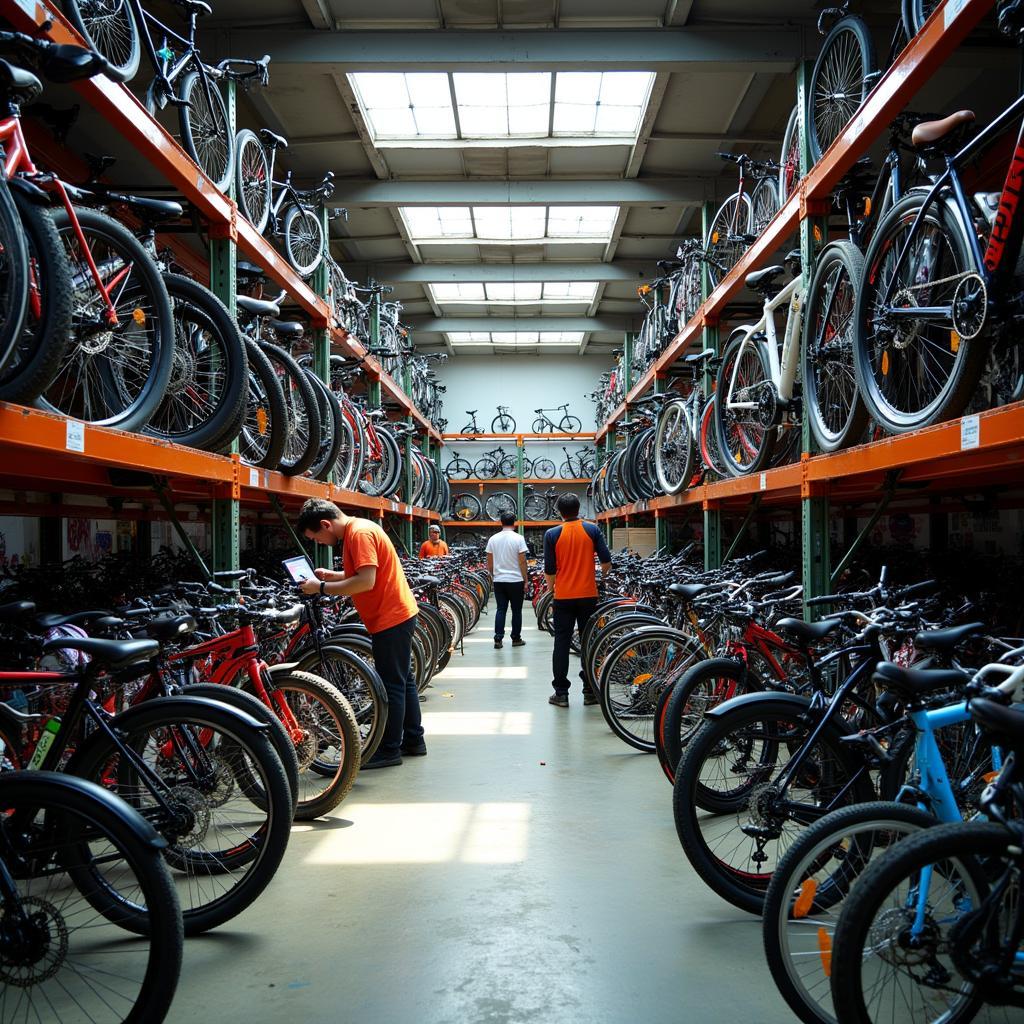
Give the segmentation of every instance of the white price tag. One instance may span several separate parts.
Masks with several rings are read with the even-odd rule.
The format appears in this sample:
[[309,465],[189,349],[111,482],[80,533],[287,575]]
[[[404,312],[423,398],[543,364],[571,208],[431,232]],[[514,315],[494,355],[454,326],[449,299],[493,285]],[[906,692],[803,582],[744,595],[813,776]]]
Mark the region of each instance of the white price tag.
[[977,448],[980,442],[980,423],[978,415],[964,416],[961,421],[961,431],[960,444],[961,450],[965,450]]
[[69,419],[66,423],[66,449],[69,451],[80,452],[85,452],[85,443],[84,424],[79,421]]
[[765,472],[761,472],[759,476],[759,486],[761,491],[765,491],[767,488],[767,475]]
[[965,8],[967,4],[967,0],[946,0],[944,11],[944,27],[948,29],[953,22]]
[[249,487],[259,487],[260,482],[258,469],[250,468],[249,471]]

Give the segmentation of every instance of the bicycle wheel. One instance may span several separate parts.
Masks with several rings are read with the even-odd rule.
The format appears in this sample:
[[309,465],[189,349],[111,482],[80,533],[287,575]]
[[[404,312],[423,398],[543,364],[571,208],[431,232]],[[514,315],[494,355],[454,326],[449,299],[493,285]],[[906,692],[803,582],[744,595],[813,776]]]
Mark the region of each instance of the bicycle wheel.
[[921,29],[928,18],[940,4],[942,0],[902,0],[902,14],[904,29],[907,34],[908,38],[913,38]]
[[171,375],[163,400],[144,429],[145,433],[192,447],[213,451],[224,450],[237,435],[245,416],[247,394],[248,366],[242,337],[227,308],[209,289],[186,277],[169,273],[162,276],[172,302],[177,332]]
[[499,464],[496,460],[490,457],[483,457],[473,466],[473,471],[478,479],[493,479],[498,477],[500,469]]
[[854,361],[858,384],[870,417],[889,432],[898,433],[927,426],[961,414],[975,390],[988,348],[984,334],[964,338],[955,330],[951,319],[931,314],[917,318],[892,318],[887,312],[886,296],[891,293],[888,306],[950,307],[960,285],[976,268],[957,213],[939,202],[924,212],[919,230],[908,248],[911,225],[922,210],[926,195],[914,192],[897,203],[878,226],[865,255],[865,267],[855,305]]
[[402,475],[404,463],[401,451],[396,440],[389,432],[379,425],[374,428],[380,447],[380,456],[364,465],[364,474],[368,474],[369,480],[366,490],[372,495],[387,496],[394,494],[398,487]]
[[536,494],[529,494],[524,500],[524,518],[533,521],[539,521],[544,520],[547,516],[547,501],[542,495]]
[[328,475],[335,467],[343,441],[343,416],[340,405],[334,395],[327,387],[312,371],[307,369],[306,373],[317,399],[321,422],[318,451],[309,470],[311,476],[317,479],[326,480]]
[[[4,986],[0,1015],[3,1020],[148,1024],[164,1020],[174,996],[182,963],[183,939],[181,909],[170,873],[161,855],[159,838],[143,817],[100,787],[81,779],[48,772],[5,772],[0,777],[0,859],[10,887],[4,902],[5,937],[0,962]],[[126,938],[122,923],[127,919],[145,922],[137,937]]]
[[450,515],[453,520],[466,521],[473,521],[479,518],[483,509],[481,503],[475,495],[464,492],[453,496]]
[[0,264],[0,376],[4,373],[6,365],[18,341],[25,319],[28,303],[29,275],[29,260],[26,236],[16,207],[6,180],[0,175],[0,246],[4,256]]
[[272,186],[270,165],[266,152],[258,135],[249,129],[241,129],[235,137],[235,188],[239,209],[261,235],[266,228],[272,204]]
[[[986,876],[997,879],[1006,862],[1016,863],[1008,849],[1017,841],[1006,826],[984,822],[937,825],[905,839],[885,856],[873,862],[846,900],[836,927],[832,957],[832,998],[840,1024],[892,1024],[907,1020],[952,1024],[973,1020],[984,1001],[961,972],[961,964],[971,961],[974,947],[1000,942],[1000,952],[1010,939],[1003,931],[1016,914],[984,909],[989,886]],[[977,925],[977,940],[957,939],[958,925],[970,909],[986,915]]]
[[746,194],[737,192],[728,198],[717,211],[711,224],[705,242],[706,262],[711,288],[716,287],[730,272],[747,248],[752,230],[752,207],[750,198]]
[[669,402],[659,413],[655,439],[655,472],[658,484],[664,494],[673,496],[683,490],[692,478],[696,444],[686,417],[686,406],[682,400]]
[[531,429],[533,433],[540,434],[548,432],[551,428],[550,422],[543,416],[538,416],[534,421]]
[[857,16],[846,16],[837,21],[828,34],[814,65],[808,90],[807,130],[810,155],[813,165],[818,162],[822,155],[837,138],[860,107],[872,86],[877,66],[874,45],[865,23]]
[[[825,726],[812,746],[803,751],[814,726],[806,714],[807,701],[766,694],[706,721],[689,741],[677,766],[673,795],[673,809],[677,833],[686,856],[701,878],[727,902],[750,913],[761,914],[765,893],[779,859],[806,825],[842,805],[867,802],[875,796],[868,772],[842,742],[840,727],[833,721]],[[773,784],[797,752],[802,751],[801,767],[788,787],[785,802],[777,797]]]
[[755,235],[760,235],[775,216],[780,207],[777,183],[774,178],[763,178],[756,186],[751,196],[752,212],[752,230]]
[[740,330],[733,334],[726,346],[717,379],[715,428],[718,449],[725,467],[730,474],[737,477],[757,472],[766,467],[771,457],[777,429],[762,422],[758,401],[762,393],[774,388],[764,346],[757,340],[751,340],[748,332]]
[[[64,247],[49,211],[38,206],[32,199],[16,189],[13,193],[14,206],[21,223],[21,244],[27,251],[27,262],[19,273],[10,261],[17,258],[18,240],[11,238],[12,249],[9,254],[3,241],[4,265],[0,270],[3,280],[0,287],[25,287],[24,270],[28,267],[28,286],[33,300],[26,306],[23,302],[21,326],[9,351],[0,343],[0,351],[8,352],[0,366],[0,400],[27,403],[35,401],[56,373],[66,353],[70,333],[72,309],[72,283],[70,269]],[[8,309],[13,296],[0,297],[0,308]],[[6,237],[17,225],[7,225],[0,230]],[[11,195],[5,185],[1,191],[9,204]],[[3,333],[6,337],[8,326],[5,313]]]
[[821,451],[831,452],[858,442],[867,425],[868,417],[857,386],[853,355],[854,317],[857,290],[862,277],[864,261],[859,249],[847,240],[830,243],[818,257],[805,304],[802,350],[803,365],[802,374],[806,413],[816,443]]
[[324,257],[325,243],[323,229],[318,213],[296,204],[292,204],[288,208],[284,218],[283,229],[286,258],[299,275],[304,278],[310,276],[320,264]]
[[766,894],[763,919],[763,938],[767,963],[781,995],[798,1018],[806,1024],[835,1024],[836,1016],[830,993],[831,955],[836,924],[847,896],[867,867],[904,838],[936,824],[935,817],[916,807],[891,802],[875,802],[839,809],[804,830],[782,858]]
[[[352,489],[356,478],[357,442],[352,426],[339,403],[339,418],[336,425],[337,431],[338,448],[336,461],[333,468],[336,485],[343,489]],[[332,391],[332,395],[337,403],[337,399]]]
[[516,517],[518,511],[516,499],[508,492],[497,491],[487,497],[484,504],[484,511],[491,520],[498,521],[503,513],[509,513]]
[[509,413],[500,413],[492,420],[491,429],[493,433],[515,433],[516,421]]
[[191,71],[182,81],[179,97],[184,103],[178,107],[182,146],[219,190],[226,192],[234,172],[235,147],[226,105],[217,82],[198,71]]
[[304,473],[313,463],[319,453],[321,426],[319,408],[313,387],[304,371],[289,354],[282,349],[267,342],[260,342],[259,347],[274,368],[285,400],[286,420],[287,425],[282,456],[278,467],[284,475],[292,476]]
[[707,401],[701,414],[700,427],[700,445],[702,461],[705,468],[724,478],[729,475],[719,448],[717,434],[717,409],[718,403],[716,395],[712,395]]
[[779,205],[783,205],[795,192],[801,176],[800,164],[799,107],[797,104],[792,110],[789,116],[783,138],[779,161],[780,165],[778,189]]
[[62,11],[88,46],[103,56],[111,66],[107,76],[117,81],[128,82],[134,77],[138,70],[141,54],[140,38],[135,18],[128,0],[61,0]]
[[559,424],[559,430],[564,433],[577,434],[582,431],[582,421],[576,416],[566,414],[561,420]]
[[473,470],[473,466],[466,460],[458,457],[451,460],[446,467],[446,474],[452,480],[467,480],[472,476]]
[[250,465],[275,470],[281,462],[288,430],[288,416],[284,393],[276,369],[257,344],[249,339],[245,339],[245,349],[249,372],[246,404],[243,423],[239,435],[239,448],[242,460]]
[[[74,282],[71,338],[61,366],[35,404],[39,407],[91,423],[132,431],[140,431],[161,404],[173,366],[175,331],[171,303],[159,269],[138,240],[118,222],[98,211],[75,207],[75,216],[85,242],[84,248],[66,210],[55,210],[53,218],[68,256]],[[90,258],[108,292],[117,322],[111,327],[103,318],[106,303],[99,291],[89,265]]]
[[531,477],[537,479],[554,479],[557,471],[554,462],[548,459],[542,458],[534,461],[531,468]]
[[143,814],[168,843],[162,854],[175,873],[186,935],[196,935],[227,922],[251,904],[268,885],[281,862],[288,842],[292,817],[292,796],[286,773],[266,733],[254,727],[254,720],[227,706],[198,698],[178,696],[148,700],[114,717],[115,734],[96,731],[83,743],[71,764],[75,774],[102,783]]

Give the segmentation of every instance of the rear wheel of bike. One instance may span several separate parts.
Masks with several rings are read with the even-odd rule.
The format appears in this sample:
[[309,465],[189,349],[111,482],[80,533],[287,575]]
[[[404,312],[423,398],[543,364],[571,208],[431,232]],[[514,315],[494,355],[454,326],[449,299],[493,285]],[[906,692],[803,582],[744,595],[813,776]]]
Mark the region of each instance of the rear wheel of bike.
[[306,374],[291,356],[281,348],[266,342],[260,342],[259,347],[273,366],[284,396],[287,422],[283,453],[278,467],[283,474],[291,476],[302,474],[312,465],[319,451],[321,430],[319,407],[313,388]]
[[[72,307],[72,280],[66,253],[50,212],[36,205],[32,199],[15,189],[13,199],[21,223],[23,244],[27,246],[28,287],[33,301],[23,306],[21,329],[7,358],[0,365],[0,400],[24,403],[34,402],[55,375],[66,353],[71,325]],[[4,266],[0,272],[7,286],[25,288],[24,264],[19,273],[10,261],[16,258],[18,243],[11,238],[12,250],[8,253],[6,237],[0,250],[4,255]],[[0,298],[0,308],[13,313],[18,305],[11,294]],[[7,197],[8,191],[5,185],[2,194]],[[8,327],[5,313],[4,334]]]
[[578,417],[571,415],[565,415],[561,420],[559,424],[559,430],[564,433],[577,434],[581,432],[582,428],[582,422]]
[[19,215],[6,180],[0,177],[0,250],[5,255],[0,264],[0,375],[4,372],[5,365],[16,345],[23,327],[28,306],[29,282],[29,259],[26,238]]
[[484,510],[488,518],[495,521],[500,520],[501,515],[507,513],[517,515],[518,509],[515,497],[507,492],[497,491],[488,496],[484,504]]
[[260,234],[266,229],[272,202],[272,184],[269,160],[260,138],[250,129],[242,129],[235,137],[235,173],[236,195],[240,210]]
[[284,394],[275,368],[256,343],[246,338],[245,345],[249,374],[246,404],[243,423],[239,436],[241,459],[249,465],[276,470],[282,458],[288,427],[288,418]]
[[477,461],[473,468],[473,472],[478,479],[493,479],[498,477],[500,470],[499,464],[494,458],[488,457],[483,457]]
[[340,418],[337,424],[338,453],[334,468],[336,485],[343,489],[353,489],[356,481],[356,469],[358,453],[355,435],[352,426],[339,403]]
[[794,106],[790,114],[784,134],[779,162],[780,163],[778,189],[779,205],[783,205],[795,192],[801,176],[800,165],[799,106]]
[[659,486],[665,495],[675,495],[686,487],[693,475],[695,456],[696,440],[692,435],[686,415],[686,408],[683,401],[674,401],[667,404],[659,414],[654,447],[655,451],[655,472]]
[[[736,332],[726,345],[718,375],[716,393],[716,441],[723,462],[730,475],[739,476],[757,472],[766,467],[771,457],[777,432],[775,427],[765,427],[759,418],[758,398],[763,388],[773,388],[767,359],[761,343],[757,340],[749,341],[747,332]],[[753,408],[727,408],[727,402],[753,406]]]
[[493,433],[512,433],[515,431],[516,423],[515,419],[507,413],[500,413],[492,420],[491,429]]
[[467,460],[460,458],[455,458],[450,461],[446,467],[446,473],[449,478],[453,480],[467,480],[473,475],[473,467]]
[[976,268],[957,214],[945,206],[934,202],[924,215],[911,247],[907,248],[907,238],[927,196],[915,192],[900,200],[879,224],[865,254],[865,267],[855,309],[854,359],[858,384],[870,416],[888,432],[899,433],[927,426],[961,414],[974,392],[985,358],[988,340],[983,333],[970,338],[960,336],[951,320],[936,316],[894,319],[885,311],[883,297],[891,290],[893,306],[918,304],[927,308],[950,307],[959,286]]
[[524,518],[533,521],[539,521],[545,519],[547,511],[547,501],[543,496],[536,494],[530,494],[524,500]]
[[380,455],[364,465],[364,474],[369,473],[368,492],[374,495],[387,496],[393,495],[398,488],[404,467],[402,453],[397,441],[389,431],[377,424],[375,431],[380,447]]
[[[35,404],[44,409],[100,425],[133,431],[141,430],[162,402],[173,365],[175,331],[170,299],[159,270],[137,239],[117,221],[95,210],[76,208],[75,213],[86,244],[84,249],[65,209],[58,210],[52,215],[67,253],[74,282],[71,338],[62,365]],[[104,319],[105,302],[96,285],[87,257],[93,259],[118,321],[113,326]]]
[[718,445],[717,430],[717,396],[712,395],[707,401],[701,414],[700,427],[700,443],[701,455],[704,466],[709,469],[720,477],[726,477],[728,473]]
[[[182,963],[183,940],[181,910],[171,875],[160,853],[158,837],[146,821],[103,789],[84,780],[49,772],[5,772],[0,777],[0,814],[6,824],[14,818],[24,827],[4,827],[4,858],[12,891],[5,893],[3,971],[5,990],[4,1020],[71,1021],[142,1024],[164,1019],[172,1002]],[[131,938],[124,931],[126,920],[143,924]]]
[[244,419],[247,394],[248,367],[243,340],[233,319],[224,304],[208,289],[188,278],[173,274],[164,274],[163,278],[174,309],[176,337],[171,374],[163,400],[145,428],[145,433],[178,443],[210,451],[224,450],[237,435]]
[[751,196],[752,212],[752,230],[755,235],[760,235],[775,216],[780,207],[777,182],[774,178],[763,178],[756,186]]
[[902,13],[904,29],[910,39],[914,37],[921,29],[928,18],[934,10],[938,8],[942,0],[903,0],[902,7]]
[[325,241],[320,219],[317,212],[293,203],[288,208],[284,218],[283,231],[286,257],[299,275],[304,278],[310,276],[320,264],[324,256]]
[[752,231],[752,207],[750,198],[746,194],[737,192],[728,198],[716,213],[705,240],[708,273],[711,286],[715,287],[726,277],[748,247],[747,239]]
[[854,317],[857,289],[862,276],[864,261],[858,249],[847,240],[831,243],[818,257],[805,304],[802,376],[806,411],[814,438],[822,452],[831,452],[856,443],[866,428],[868,417],[857,386],[853,355],[854,341]]
[[482,513],[482,504],[476,496],[467,492],[454,495],[452,499],[451,514],[451,519],[462,521],[476,521]]
[[[533,461],[531,476],[537,479],[553,479],[557,472],[554,462],[548,459],[542,458]],[[566,474],[567,477],[571,474]]]
[[233,174],[235,153],[226,104],[216,81],[208,77],[201,76],[198,71],[193,71],[183,79],[179,97],[187,103],[179,107],[182,146],[222,192],[227,190]]
[[111,66],[109,77],[122,82],[129,82],[138,71],[141,54],[140,38],[135,18],[128,0],[61,0],[61,8],[68,19],[89,46],[104,57]]
[[307,376],[317,397],[321,421],[321,428],[318,451],[310,470],[310,475],[317,479],[326,480],[328,473],[335,468],[344,438],[343,427],[344,419],[340,405],[335,397],[321,380],[312,371],[306,370]]
[[866,24],[857,16],[847,16],[840,19],[829,32],[815,62],[808,91],[808,105],[807,118],[808,142],[812,163],[817,163],[823,154],[838,137],[864,101],[872,86],[877,66],[874,45]]

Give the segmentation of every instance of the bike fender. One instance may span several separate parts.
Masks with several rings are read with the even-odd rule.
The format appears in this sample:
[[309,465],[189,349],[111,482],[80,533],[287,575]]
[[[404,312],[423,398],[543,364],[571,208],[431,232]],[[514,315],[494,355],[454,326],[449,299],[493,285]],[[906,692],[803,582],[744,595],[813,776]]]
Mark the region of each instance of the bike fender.
[[[801,695],[782,692],[770,692],[758,691],[737,696],[705,712],[705,719],[720,718],[732,710],[761,702],[767,710],[782,708],[798,713],[808,711],[811,706],[811,698]],[[838,714],[830,719],[829,728],[841,735],[853,735],[858,731]]]
[[[300,661],[289,661],[291,662],[277,664],[268,666],[268,672],[271,678],[279,675],[286,676],[299,669]],[[299,653],[306,653],[305,650]]]

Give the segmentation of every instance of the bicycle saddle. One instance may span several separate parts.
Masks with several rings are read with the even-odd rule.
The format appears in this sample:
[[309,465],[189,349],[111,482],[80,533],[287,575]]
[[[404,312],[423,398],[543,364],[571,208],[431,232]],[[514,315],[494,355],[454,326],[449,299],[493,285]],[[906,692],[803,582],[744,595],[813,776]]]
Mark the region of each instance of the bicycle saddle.
[[912,700],[923,697],[931,693],[964,687],[969,679],[967,673],[954,669],[920,669],[904,668],[888,662],[882,662],[875,669],[872,679],[876,686],[905,700]]
[[981,622],[975,622],[964,625],[935,630],[919,632],[914,638],[914,646],[920,650],[949,654],[971,637],[982,634],[986,628],[985,624]]
[[417,577],[416,585],[419,586],[436,587],[441,585],[442,582],[440,578],[436,576],[429,575]]
[[145,220],[153,222],[176,220],[184,216],[184,209],[180,203],[173,201],[113,192],[106,192],[102,194],[109,200],[129,206]]
[[246,277],[262,277],[265,273],[259,266],[245,261],[238,261],[236,264],[236,271],[239,276]]
[[111,614],[108,610],[93,610],[63,615],[52,613],[45,613],[36,617],[35,622],[43,631],[65,625],[83,625],[98,619],[103,619]]
[[774,296],[780,289],[776,286],[775,279],[786,271],[783,265],[774,265],[748,274],[745,279],[747,287],[764,295],[769,298]]
[[697,364],[714,357],[715,353],[713,349],[706,349],[698,353],[693,353],[684,357],[684,363]]
[[44,90],[41,81],[30,71],[10,64],[6,61],[0,60],[0,90],[5,96],[22,104],[32,103]]
[[10,622],[22,619],[34,613],[36,609],[36,605],[32,602],[28,601],[15,601],[0,605],[0,621]]
[[243,295],[236,295],[236,303],[238,308],[253,316],[276,317],[280,315],[280,307],[275,303],[265,301],[251,298]]
[[284,137],[268,129],[262,128],[259,133],[265,144],[273,148],[288,148],[288,142]]
[[1010,707],[1005,707],[993,701],[985,699],[972,699],[969,708],[972,719],[990,734],[997,745],[1019,751],[1024,745],[1024,712]]
[[299,322],[294,322],[271,320],[270,325],[278,336],[284,336],[292,339],[296,339],[304,335],[305,327],[303,323]]
[[139,635],[151,638],[162,644],[170,642],[194,631],[197,626],[195,619],[191,615],[184,614],[180,615],[162,615],[155,618],[146,625]]
[[480,410],[466,410],[466,414],[471,415],[473,415],[479,411]]
[[116,669],[149,659],[156,655],[159,649],[157,641],[150,639],[123,641],[84,637],[62,637],[45,641],[42,648],[44,652],[68,649],[80,651],[88,655],[96,662]]
[[212,7],[203,0],[173,0],[171,1],[185,10],[185,11],[198,17],[203,17],[212,14]]
[[775,630],[789,635],[801,646],[806,647],[818,642],[828,636],[840,626],[840,620],[835,619],[831,620],[826,619],[811,623],[795,618],[783,618],[776,623]]
[[939,120],[921,122],[913,129],[911,137],[912,144],[917,147],[933,145],[939,142],[958,129],[975,121],[976,117],[975,112],[965,108]]
[[668,592],[688,603],[710,588],[705,584],[686,584],[674,583],[668,586]]

